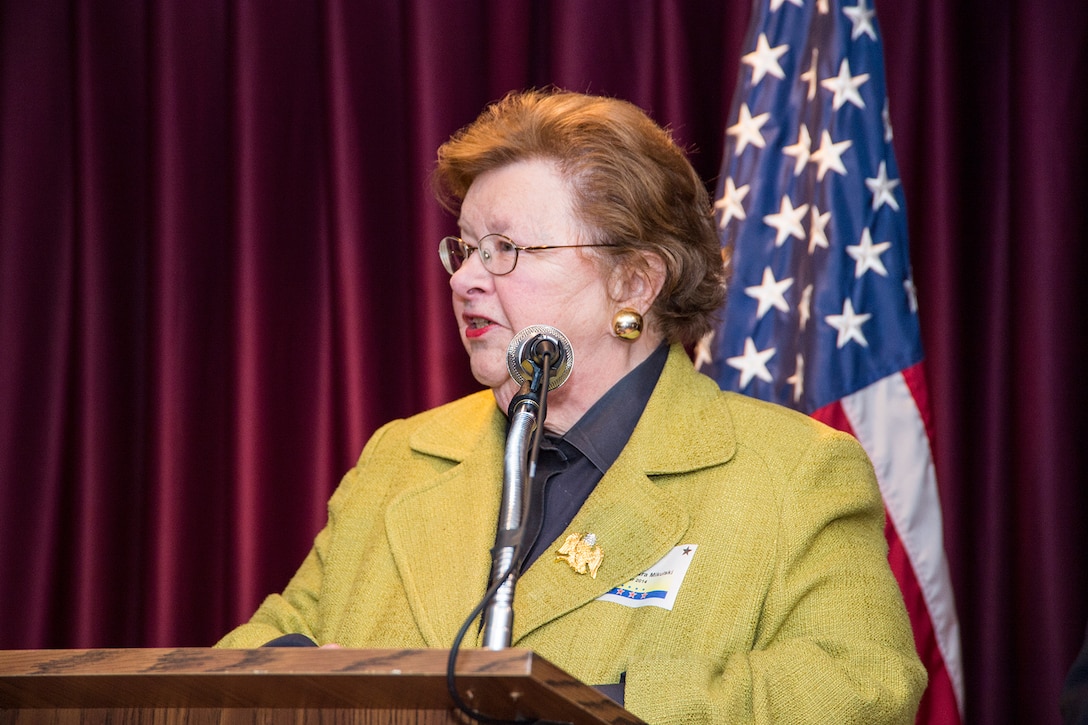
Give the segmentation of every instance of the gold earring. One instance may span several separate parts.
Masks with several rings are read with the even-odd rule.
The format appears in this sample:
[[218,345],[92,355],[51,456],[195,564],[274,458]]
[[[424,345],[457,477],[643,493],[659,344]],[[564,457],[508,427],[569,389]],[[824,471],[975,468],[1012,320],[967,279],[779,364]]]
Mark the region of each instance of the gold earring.
[[619,338],[632,341],[637,339],[641,334],[643,327],[643,318],[641,314],[632,308],[624,308],[615,314],[613,320],[613,330],[615,335]]

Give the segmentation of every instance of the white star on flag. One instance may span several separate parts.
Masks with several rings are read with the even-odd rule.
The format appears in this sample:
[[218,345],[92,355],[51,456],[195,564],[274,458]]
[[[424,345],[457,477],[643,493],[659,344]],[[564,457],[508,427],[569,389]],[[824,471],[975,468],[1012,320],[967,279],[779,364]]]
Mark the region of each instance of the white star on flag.
[[802,240],[806,237],[801,221],[808,209],[809,204],[803,204],[795,208],[787,195],[781,198],[779,212],[765,215],[763,222],[777,230],[775,242],[775,247],[781,247],[788,237],[792,236]]
[[807,100],[812,101],[815,97],[817,86],[817,69],[819,53],[819,48],[814,48],[811,57],[811,64],[809,69],[800,74],[799,78],[807,85]]
[[811,137],[806,124],[801,124],[798,133],[798,139],[796,143],[788,146],[783,147],[782,152],[786,155],[795,158],[794,171],[794,175],[797,176],[801,174],[809,160],[811,153]]
[[794,393],[793,397],[795,402],[800,400],[804,389],[804,361],[802,356],[799,352],[796,356],[796,362],[794,374],[787,378],[786,382],[794,387]]
[[812,153],[810,160],[818,165],[817,179],[821,182],[829,169],[846,176],[847,171],[842,161],[841,156],[846,150],[850,148],[853,142],[849,139],[836,143],[832,142],[829,131],[825,129],[822,132],[820,149]]
[[875,30],[872,24],[872,20],[876,12],[868,8],[867,4],[867,0],[858,0],[858,5],[851,7],[844,7],[842,11],[850,20],[852,24],[851,39],[855,40],[860,37],[863,33],[869,36],[873,41],[877,40]]
[[738,122],[727,129],[727,134],[737,136],[735,153],[738,157],[749,144],[761,148],[765,148],[765,141],[760,130],[765,123],[770,119],[771,113],[763,113],[753,118],[746,103],[740,107]]
[[793,284],[793,278],[787,278],[780,281],[776,280],[770,267],[765,267],[760,285],[745,287],[745,293],[759,302],[757,310],[757,319],[762,318],[772,307],[783,312],[789,312],[789,306],[785,299],[784,294]]
[[873,193],[872,210],[878,210],[882,204],[886,204],[894,210],[899,212],[899,205],[893,192],[900,184],[900,180],[888,178],[886,161],[881,161],[878,168],[878,172],[876,178],[866,178],[865,183],[869,190]]
[[779,79],[785,78],[785,73],[777,60],[789,50],[789,46],[785,44],[771,48],[765,34],[761,33],[758,38],[756,49],[742,57],[742,62],[752,67],[753,71],[752,84],[758,84],[767,73]]
[[909,308],[911,312],[916,314],[918,311],[917,291],[914,283],[912,279],[908,278],[903,283],[904,289],[907,295]]
[[870,230],[867,226],[863,231],[859,245],[846,246],[845,249],[849,256],[856,261],[855,270],[855,278],[859,278],[867,271],[871,269],[882,276],[888,276],[888,272],[880,258],[881,254],[888,250],[891,246],[890,242],[873,243]]
[[765,365],[775,353],[776,349],[772,348],[762,351],[757,351],[755,344],[750,336],[745,341],[744,355],[731,357],[726,360],[727,364],[741,371],[741,377],[740,388],[745,388],[754,376],[766,382],[772,382],[772,376]]
[[847,298],[844,302],[842,313],[837,315],[827,315],[824,320],[838,331],[836,346],[841,349],[849,340],[854,340],[863,346],[868,347],[868,342],[861,330],[861,326],[871,318],[872,314],[862,313],[855,313],[851,300]]
[[697,370],[703,365],[713,363],[713,358],[712,345],[716,331],[712,329],[701,338],[695,346],[694,350],[695,356],[693,362]]
[[731,177],[726,180],[723,196],[714,203],[714,209],[721,212],[719,223],[719,229],[725,229],[731,219],[745,220],[746,215],[742,202],[750,190],[750,185],[744,185],[737,189]]
[[804,290],[798,305],[799,315],[799,328],[802,332],[806,329],[807,323],[811,316],[811,300],[814,287],[811,283]]
[[818,208],[813,204],[810,217],[810,228],[809,237],[810,241],[808,249],[809,255],[813,254],[816,248],[829,248],[829,241],[825,231],[826,227],[830,220],[831,215],[830,211],[821,214]]
[[858,90],[869,78],[868,73],[851,76],[848,58],[843,58],[840,64],[839,75],[820,81],[820,86],[834,93],[832,105],[834,110],[839,110],[847,101],[864,110],[865,104]]

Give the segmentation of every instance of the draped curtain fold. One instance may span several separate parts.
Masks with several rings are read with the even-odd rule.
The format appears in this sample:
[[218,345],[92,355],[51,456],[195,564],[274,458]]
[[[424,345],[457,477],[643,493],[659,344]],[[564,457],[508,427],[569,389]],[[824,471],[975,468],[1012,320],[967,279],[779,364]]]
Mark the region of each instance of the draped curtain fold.
[[[324,520],[325,500],[377,426],[475,390],[455,329],[436,241],[456,227],[431,196],[429,177],[437,145],[507,90],[552,85],[626,97],[668,125],[713,190],[750,7],[746,2],[639,0],[320,2],[1,0],[0,10],[0,648],[209,645],[288,581]],[[1080,350],[1088,324],[1084,303],[1088,102],[1080,86],[1088,72],[1088,8],[1079,0],[879,3],[895,142],[906,196],[937,440],[935,453],[964,648],[969,722],[1057,722],[1057,690],[1082,637],[1088,610],[1088,564],[1084,558],[1086,389]]]

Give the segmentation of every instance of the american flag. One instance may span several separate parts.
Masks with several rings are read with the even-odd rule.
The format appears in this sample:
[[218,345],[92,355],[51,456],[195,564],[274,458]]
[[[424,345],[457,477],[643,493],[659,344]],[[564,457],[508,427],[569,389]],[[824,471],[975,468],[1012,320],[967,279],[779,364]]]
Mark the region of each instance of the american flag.
[[723,247],[732,247],[729,293],[722,327],[699,345],[696,363],[724,388],[792,407],[856,436],[874,463],[888,515],[889,558],[910,612],[918,651],[929,672],[930,681],[917,722],[962,723],[964,693],[957,618],[943,545],[940,505],[930,443],[929,418],[917,305],[908,252],[905,206],[892,145],[879,25],[867,0],[844,6],[842,0],[755,0],[725,140],[725,150],[715,206]]

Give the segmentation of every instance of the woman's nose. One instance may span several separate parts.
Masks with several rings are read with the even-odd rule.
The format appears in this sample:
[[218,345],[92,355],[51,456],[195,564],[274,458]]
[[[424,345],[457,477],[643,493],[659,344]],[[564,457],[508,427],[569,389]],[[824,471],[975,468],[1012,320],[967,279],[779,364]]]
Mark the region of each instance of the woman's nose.
[[454,292],[465,296],[471,289],[486,289],[491,283],[493,276],[484,267],[480,253],[478,251],[469,255],[455,272],[450,276],[450,285]]

